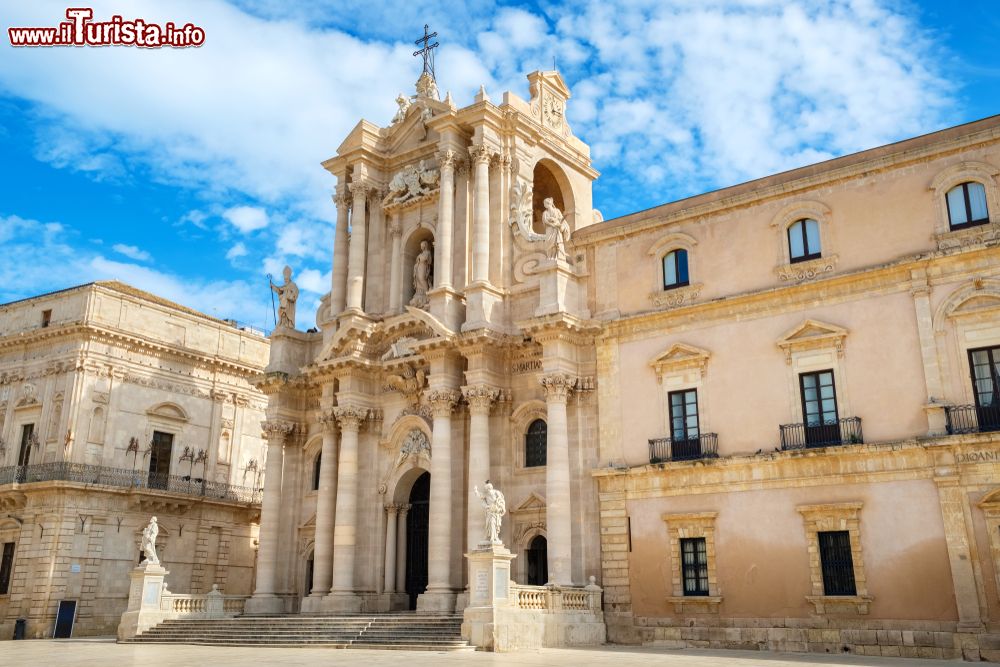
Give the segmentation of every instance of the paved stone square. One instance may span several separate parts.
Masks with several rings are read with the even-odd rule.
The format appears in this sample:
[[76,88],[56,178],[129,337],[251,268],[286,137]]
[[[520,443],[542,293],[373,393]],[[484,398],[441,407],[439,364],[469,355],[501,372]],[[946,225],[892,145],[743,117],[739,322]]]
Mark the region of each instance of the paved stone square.
[[484,665],[534,667],[588,667],[616,663],[624,665],[668,667],[754,667],[758,666],[781,667],[800,665],[831,665],[909,667],[954,667],[955,661],[864,657],[847,655],[795,654],[739,651],[669,650],[626,647],[609,647],[594,649],[543,649],[502,654],[481,652],[379,651],[362,650],[218,647],[163,645],[119,645],[108,639],[80,639],[76,640],[39,640],[2,643],[0,663],[7,667],[58,665],[62,667],[185,667],[192,665],[210,665],[217,667],[252,665],[256,667],[336,664],[340,666],[363,665],[367,667],[397,666],[404,662],[408,667],[431,665]]

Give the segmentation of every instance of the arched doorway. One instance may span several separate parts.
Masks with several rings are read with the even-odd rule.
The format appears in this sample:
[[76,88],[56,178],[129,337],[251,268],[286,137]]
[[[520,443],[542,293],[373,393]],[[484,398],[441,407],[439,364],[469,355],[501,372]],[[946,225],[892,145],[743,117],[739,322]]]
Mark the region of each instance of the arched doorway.
[[547,541],[544,536],[538,535],[531,540],[527,552],[527,585],[544,585],[548,582],[547,561]]
[[428,529],[429,513],[430,473],[424,472],[413,483],[408,501],[411,507],[407,515],[406,582],[406,592],[409,598],[409,609],[416,609],[417,597],[426,590],[428,578]]
[[311,552],[305,563],[305,571],[304,588],[302,597],[308,597],[311,593],[313,587],[314,567],[314,554]]

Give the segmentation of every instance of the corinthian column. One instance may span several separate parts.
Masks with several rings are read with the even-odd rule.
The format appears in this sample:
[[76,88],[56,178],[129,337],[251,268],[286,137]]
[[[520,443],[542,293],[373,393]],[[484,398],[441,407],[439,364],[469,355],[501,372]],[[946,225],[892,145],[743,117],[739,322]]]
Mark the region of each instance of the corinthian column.
[[384,592],[391,593],[395,591],[396,579],[397,535],[397,513],[400,507],[394,504],[390,504],[385,506],[386,512],[386,532],[385,551],[384,574]]
[[490,211],[489,194],[489,164],[492,152],[487,145],[474,145],[468,149],[474,165],[474,201],[472,242],[473,240],[473,281],[488,282],[489,272],[489,215]]
[[337,208],[337,217],[335,229],[335,240],[333,257],[332,276],[331,303],[332,316],[338,316],[344,309],[346,305],[347,276],[348,272],[348,225],[349,199],[343,185],[338,185],[336,193],[333,198]]
[[435,266],[436,280],[436,287],[451,287],[452,283],[454,196],[454,171],[456,156],[453,150],[445,150],[438,154],[440,170],[439,216],[437,226],[436,248],[438,252],[438,258]]
[[390,313],[395,314],[401,311],[402,290],[401,286],[402,262],[401,235],[401,226],[398,212],[394,212],[392,221],[389,231],[392,241],[391,251],[389,307]]
[[574,382],[568,375],[558,373],[542,377],[541,381],[547,404],[546,498],[546,519],[549,583],[572,586],[572,543],[567,401]]
[[276,588],[277,559],[280,525],[283,449],[285,440],[295,427],[292,423],[280,421],[263,421],[261,426],[267,441],[267,451],[260,525],[256,588],[253,597],[247,604],[248,613],[270,613],[283,611],[281,599],[274,595]]
[[351,235],[349,252],[346,308],[356,310],[362,310],[363,300],[366,247],[366,201],[370,187],[364,179],[350,184],[350,189],[353,196],[353,201],[351,221]]
[[499,389],[484,384],[462,387],[462,392],[468,404],[471,416],[467,490],[466,496],[469,509],[467,513],[467,549],[471,551],[477,548],[478,542],[485,540],[485,516],[479,507],[479,501],[475,494],[474,487],[483,485],[490,476],[490,455],[489,416],[492,405],[499,395]]
[[396,586],[396,590],[401,593],[406,591],[407,538],[407,518],[408,512],[411,506],[408,504],[399,506],[397,518],[397,539],[396,576],[395,580]]
[[337,482],[337,450],[336,446],[337,428],[336,418],[331,411],[322,415],[320,419],[323,426],[323,439],[320,462],[319,485],[316,510],[313,582],[311,597],[318,598],[330,593],[332,573],[333,551],[333,517],[335,509]]
[[359,431],[368,411],[360,407],[346,406],[333,409],[341,430],[341,441],[338,472],[333,552],[334,556],[332,586],[327,607],[334,611],[360,611],[361,601],[355,592],[355,567],[357,523],[358,461]]
[[452,528],[452,508],[454,500],[452,494],[451,437],[452,413],[460,397],[459,392],[451,389],[438,389],[429,392],[428,397],[433,413],[433,422],[429,508],[430,518],[428,536],[428,583],[426,592],[418,600],[418,609],[432,611],[450,611],[454,610],[455,594],[451,584]]

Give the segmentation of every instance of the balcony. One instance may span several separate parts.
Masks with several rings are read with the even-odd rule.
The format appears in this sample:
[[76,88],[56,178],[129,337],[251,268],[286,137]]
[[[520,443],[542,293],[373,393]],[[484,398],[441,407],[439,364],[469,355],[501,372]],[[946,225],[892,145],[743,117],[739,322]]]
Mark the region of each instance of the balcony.
[[225,484],[187,476],[153,475],[141,470],[130,470],[64,462],[56,462],[34,465],[0,467],[0,486],[16,483],[21,484],[54,481],[62,481],[82,484],[120,488],[146,489],[231,502],[256,504],[261,502],[262,489]]
[[803,423],[780,425],[781,450],[790,450],[834,446],[848,444],[863,444],[862,420],[858,417],[848,417],[843,419],[827,421],[817,425],[807,425]]
[[945,406],[947,434],[961,434],[1000,431],[1000,405],[995,406],[981,407],[973,405]]
[[717,433],[704,433],[697,437],[683,440],[675,440],[669,437],[649,439],[649,449],[650,463],[659,463],[671,461],[678,461],[695,460],[709,458],[717,458]]

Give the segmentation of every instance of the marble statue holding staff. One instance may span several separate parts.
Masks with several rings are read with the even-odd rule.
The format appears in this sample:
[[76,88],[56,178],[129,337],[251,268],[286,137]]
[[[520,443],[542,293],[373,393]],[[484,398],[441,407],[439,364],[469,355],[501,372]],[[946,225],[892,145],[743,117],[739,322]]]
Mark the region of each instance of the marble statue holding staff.
[[143,529],[140,548],[144,555],[143,562],[147,562],[151,564],[159,564],[159,560],[155,548],[155,544],[158,533],[158,526],[157,519],[154,515],[150,520],[147,526]]
[[278,323],[279,327],[295,328],[295,318],[296,304],[299,294],[299,290],[296,284],[291,278],[292,272],[290,266],[285,266],[283,271],[284,285],[279,286],[271,281],[271,289],[279,296]]
[[486,512],[486,531],[485,538],[490,544],[501,545],[500,535],[499,537],[502,518],[506,513],[505,499],[502,493],[494,488],[488,480],[484,487],[484,494],[479,491],[478,486],[474,486],[475,493],[481,500]]

